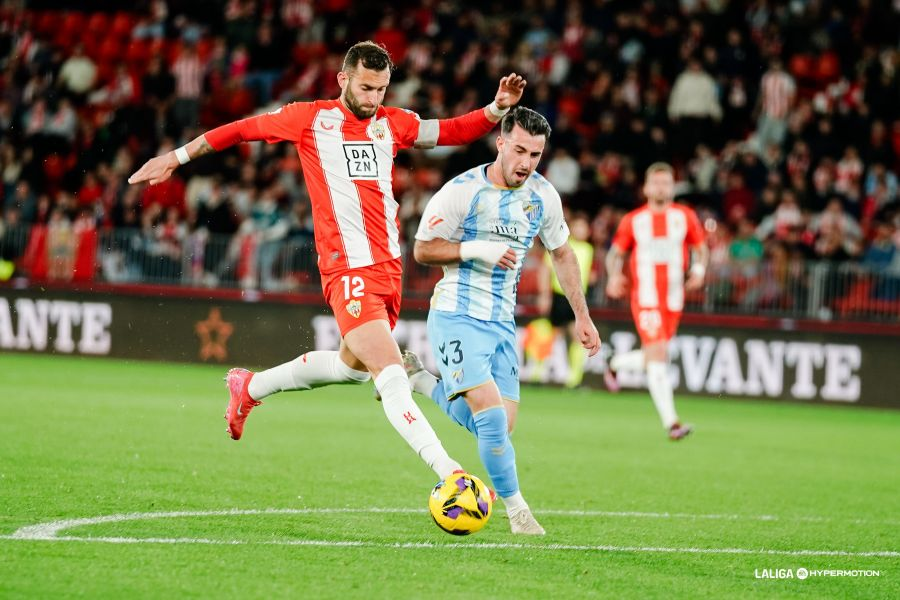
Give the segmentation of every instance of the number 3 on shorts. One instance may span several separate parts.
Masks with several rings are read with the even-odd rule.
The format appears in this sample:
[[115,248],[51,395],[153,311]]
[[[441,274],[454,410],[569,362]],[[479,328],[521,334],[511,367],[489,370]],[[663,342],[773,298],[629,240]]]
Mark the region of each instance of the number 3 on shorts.
[[351,297],[358,298],[364,296],[364,280],[359,276],[353,276],[345,275],[341,277],[344,287],[344,299],[348,301]]

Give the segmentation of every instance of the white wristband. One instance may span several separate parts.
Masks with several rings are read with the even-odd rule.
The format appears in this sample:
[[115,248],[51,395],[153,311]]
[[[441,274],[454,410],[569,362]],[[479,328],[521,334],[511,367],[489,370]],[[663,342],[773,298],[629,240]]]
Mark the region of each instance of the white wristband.
[[187,151],[186,146],[183,146],[178,148],[174,151],[179,164],[183,165],[189,162],[191,159]]
[[461,261],[476,259],[491,265],[496,265],[508,249],[508,245],[501,242],[496,242],[480,240],[460,242],[460,255]]
[[699,263],[694,263],[690,268],[690,273],[697,276],[702,278],[705,277],[706,271],[705,266]]
[[510,111],[509,107],[502,109],[496,104],[496,101],[494,101],[486,107],[492,115],[498,118],[502,118]]

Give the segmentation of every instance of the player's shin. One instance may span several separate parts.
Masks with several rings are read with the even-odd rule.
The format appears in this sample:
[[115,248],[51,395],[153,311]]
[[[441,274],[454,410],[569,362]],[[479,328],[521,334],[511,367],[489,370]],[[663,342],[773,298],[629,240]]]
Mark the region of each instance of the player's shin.
[[659,361],[649,361],[647,365],[647,383],[649,391],[661,420],[664,428],[668,429],[679,421],[675,410],[672,384],[668,372],[667,363]]
[[439,408],[458,424],[464,427],[474,434],[475,432],[475,425],[471,410],[462,398],[458,398],[452,401],[448,399],[442,380],[436,378],[435,383],[430,394],[431,398]]
[[519,491],[515,460],[515,452],[509,437],[506,410],[501,406],[495,406],[478,412],[474,417],[479,454],[498,495],[504,500],[508,513],[512,514],[527,507]]
[[269,369],[256,373],[250,381],[248,392],[253,399],[259,400],[278,391],[305,390],[337,383],[360,383],[370,380],[369,372],[352,369],[341,360],[337,351],[314,351],[308,352],[293,360]]
[[412,448],[435,472],[442,479],[450,475],[454,470],[462,469],[460,465],[447,454],[436,434],[419,408],[413,401],[409,385],[409,379],[401,365],[389,365],[375,379],[375,385],[381,395],[383,408],[390,423]]

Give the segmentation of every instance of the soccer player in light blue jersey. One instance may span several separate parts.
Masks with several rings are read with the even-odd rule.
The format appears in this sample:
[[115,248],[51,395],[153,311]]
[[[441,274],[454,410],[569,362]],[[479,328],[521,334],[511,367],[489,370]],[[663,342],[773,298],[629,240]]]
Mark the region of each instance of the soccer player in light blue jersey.
[[569,231],[564,218],[559,194],[547,180],[535,172],[551,130],[547,120],[536,112],[519,106],[507,114],[501,122],[496,162],[469,170],[447,183],[430,201],[425,210],[416,237],[414,255],[418,263],[443,266],[444,274],[432,297],[427,329],[440,372],[440,379],[424,370],[417,357],[409,352],[404,358],[413,389],[431,397],[452,419],[475,434],[481,459],[507,510],[513,533],[544,534],[519,490],[514,450],[509,437],[516,420],[520,396],[514,315],[516,288],[525,256],[537,235],[548,250],[563,290],[575,314],[577,337],[592,357],[600,348],[600,337],[588,313],[578,262],[568,241]]

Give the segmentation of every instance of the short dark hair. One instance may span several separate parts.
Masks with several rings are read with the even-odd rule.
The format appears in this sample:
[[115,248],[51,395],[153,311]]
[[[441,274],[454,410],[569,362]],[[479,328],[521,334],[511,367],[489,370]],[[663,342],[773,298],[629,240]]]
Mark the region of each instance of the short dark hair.
[[523,107],[514,107],[511,111],[504,116],[501,122],[501,133],[506,134],[511,132],[515,125],[517,125],[533,136],[544,135],[546,139],[549,139],[551,132],[551,128],[546,118],[536,111]]
[[354,70],[361,63],[364,68],[376,71],[381,71],[385,69],[393,70],[394,65],[385,46],[368,40],[356,44],[349,49],[345,56],[342,67],[342,71],[347,72]]

